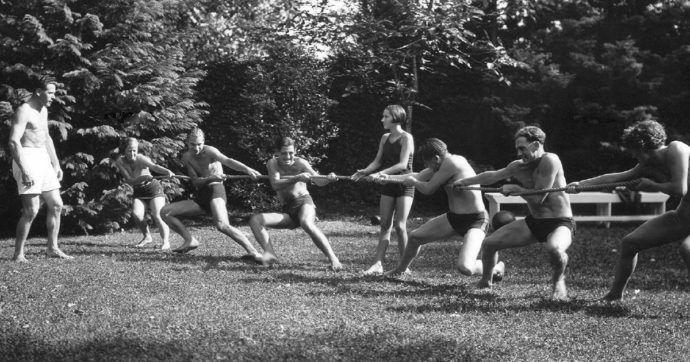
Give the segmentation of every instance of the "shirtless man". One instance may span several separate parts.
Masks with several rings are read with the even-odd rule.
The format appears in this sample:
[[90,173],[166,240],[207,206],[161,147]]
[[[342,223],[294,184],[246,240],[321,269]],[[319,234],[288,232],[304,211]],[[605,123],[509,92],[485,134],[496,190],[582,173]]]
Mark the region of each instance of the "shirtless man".
[[[553,270],[553,288],[552,295],[553,299],[567,299],[565,279],[565,270],[568,259],[566,252],[572,241],[572,233],[575,227],[568,196],[563,191],[523,196],[527,203],[530,214],[524,219],[514,221],[498,229],[484,240],[482,259],[483,263],[483,276],[479,284],[480,287],[492,287],[492,271],[497,260],[497,250],[526,246],[537,242],[545,243]],[[512,177],[521,184],[507,184],[502,186],[502,193],[508,195],[529,191],[540,190],[566,186],[563,168],[559,158],[556,154],[544,152],[545,133],[539,128],[534,126],[528,126],[519,130],[514,136],[518,159],[508,164],[505,168],[495,171],[487,171],[475,176],[456,181],[456,186],[467,186],[477,184],[487,185]]]
[[43,82],[37,85],[29,100],[25,103],[18,107],[12,119],[9,144],[13,160],[12,171],[17,184],[22,206],[22,213],[17,225],[14,260],[20,262],[26,262],[24,246],[32,223],[41,207],[40,198],[46,203],[47,209],[46,225],[47,229],[47,247],[46,254],[50,257],[55,257],[63,259],[73,259],[58,248],[58,240],[61,212],[63,204],[59,190],[63,174],[48,127],[48,108],[55,97],[56,87],[55,83],[49,82]]
[[242,258],[258,261],[261,256],[241,231],[230,225],[226,205],[227,201],[225,189],[223,184],[224,178],[222,167],[223,165],[237,171],[243,172],[255,179],[261,174],[240,162],[226,156],[213,146],[204,145],[204,132],[195,127],[188,135],[187,139],[188,149],[183,155],[182,159],[187,168],[188,174],[191,178],[196,191],[194,199],[175,202],[167,205],[161,210],[162,218],[171,228],[182,236],[184,240],[183,245],[173,251],[179,253],[186,253],[199,247],[199,241],[190,234],[178,217],[184,217],[195,216],[207,213],[212,215],[216,228],[221,232],[230,237],[243,247],[249,253]]
[[622,137],[622,145],[631,152],[638,162],[636,166],[626,171],[602,175],[570,184],[583,186],[626,181],[640,178],[641,180],[636,189],[640,191],[661,192],[671,195],[682,196],[681,202],[676,209],[647,221],[622,239],[619,259],[615,268],[615,278],[612,286],[604,300],[621,300],[627,284],[636,266],[638,253],[644,250],[681,240],[679,251],[686,266],[690,272],[690,196],[688,195],[690,147],[683,142],[673,141],[666,146],[666,133],[662,125],[652,120],[638,122],[625,130]]
[[[448,199],[449,212],[433,218],[412,232],[401,260],[396,268],[386,273],[387,277],[405,274],[411,262],[417,255],[422,245],[439,240],[447,240],[458,236],[463,238],[463,243],[456,263],[456,267],[460,273],[468,276],[482,273],[482,263],[477,257],[486,234],[489,222],[480,191],[460,190],[454,190],[453,183],[458,180],[472,177],[476,175],[473,169],[464,157],[449,153],[446,144],[437,138],[429,138],[422,143],[417,152],[423,161],[426,168],[415,175],[386,176],[387,179],[402,181],[405,186],[414,186],[416,190],[424,194],[432,194],[442,187],[444,188]],[[504,264],[500,261],[495,268],[495,274],[499,277],[503,275]]]
[[[254,214],[250,220],[250,226],[257,241],[265,250],[261,260],[264,265],[269,266],[277,261],[276,253],[270,241],[266,227],[282,229],[293,229],[301,226],[308,234],[314,243],[328,258],[331,264],[330,268],[335,271],[341,270],[342,266],[332,249],[327,238],[315,223],[315,205],[307,189],[306,183],[311,182],[321,187],[337,179],[334,174],[329,174],[327,180],[314,178],[317,173],[305,159],[295,156],[295,149],[294,140],[288,137],[280,137],[274,146],[275,156],[267,162],[268,175],[271,184],[283,206],[282,212]],[[280,178],[283,176],[295,176],[291,178]]]
[[127,138],[123,154],[116,160],[115,165],[123,176],[125,182],[133,187],[132,213],[139,228],[143,235],[143,239],[134,247],[143,247],[153,242],[145,217],[146,203],[148,203],[152,217],[159,230],[162,240],[161,250],[170,250],[169,235],[169,228],[160,215],[160,211],[166,203],[166,198],[161,185],[159,181],[153,178],[149,169],[170,177],[174,175],[172,171],[156,164],[148,157],[138,153],[139,141],[135,138]]

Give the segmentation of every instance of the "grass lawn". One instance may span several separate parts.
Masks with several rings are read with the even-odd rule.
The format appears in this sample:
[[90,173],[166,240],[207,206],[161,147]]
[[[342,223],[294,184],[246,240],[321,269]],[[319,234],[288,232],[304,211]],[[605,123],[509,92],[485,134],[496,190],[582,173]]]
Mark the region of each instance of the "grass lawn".
[[[690,357],[690,282],[674,244],[642,253],[625,302],[605,303],[597,301],[609,288],[619,239],[635,225],[620,225],[607,229],[581,223],[569,253],[568,284],[571,300],[563,302],[548,301],[550,269],[540,245],[500,253],[507,266],[505,279],[491,290],[475,289],[478,277],[465,277],[451,269],[458,247],[454,242],[428,244],[412,266],[413,276],[403,281],[389,281],[360,275],[370,262],[377,240],[377,227],[369,225],[367,218],[324,216],[319,223],[346,269],[340,273],[328,271],[326,259],[301,230],[270,231],[282,262],[269,270],[240,261],[243,249],[211,227],[193,227],[193,234],[203,242],[201,248],[182,256],[150,249],[129,248],[141,238],[136,232],[97,236],[61,237],[61,248],[77,258],[68,262],[43,257],[44,239],[32,237],[28,246],[29,265],[11,262],[14,240],[4,239],[0,244],[0,359],[4,360],[392,360],[528,361],[591,360],[682,361]],[[397,260],[397,246],[391,245],[386,267],[391,268]],[[182,242],[176,234],[172,240],[174,248]],[[412,219],[410,229],[421,223],[421,218]],[[240,228],[250,235],[246,224]]]

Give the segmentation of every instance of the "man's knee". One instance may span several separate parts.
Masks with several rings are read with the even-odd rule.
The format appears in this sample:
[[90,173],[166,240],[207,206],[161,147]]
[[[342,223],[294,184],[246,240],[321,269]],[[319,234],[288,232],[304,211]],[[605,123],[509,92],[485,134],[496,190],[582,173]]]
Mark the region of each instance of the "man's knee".
[[406,231],[406,223],[403,219],[403,221],[395,221],[394,226],[395,229],[397,233],[407,232]]
[[263,215],[261,214],[256,214],[251,216],[249,222],[250,228],[255,229],[259,229],[264,227],[265,223],[265,219]]
[[642,248],[640,247],[642,240],[638,238],[631,234],[624,237],[621,243],[621,253],[624,255],[633,255],[638,253]]
[[458,260],[456,264],[456,268],[460,273],[464,275],[469,276],[473,275],[476,262],[475,260],[470,261],[466,260]]
[[38,214],[40,207],[38,206],[34,206],[26,207],[26,206],[22,208],[22,217],[23,217],[30,220],[34,220]]

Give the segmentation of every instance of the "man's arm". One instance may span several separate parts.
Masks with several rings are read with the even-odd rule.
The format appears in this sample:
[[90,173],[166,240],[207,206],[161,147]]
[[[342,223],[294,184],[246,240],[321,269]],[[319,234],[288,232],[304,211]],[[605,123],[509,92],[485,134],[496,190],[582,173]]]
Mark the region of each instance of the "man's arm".
[[142,165],[160,174],[163,174],[170,177],[174,175],[174,173],[170,170],[161,166],[160,166],[152,161],[149,157],[145,156],[140,156],[140,161]]
[[[60,165],[59,160],[57,157],[56,152],[52,138],[46,128],[46,141],[45,145],[53,167],[56,173],[58,180],[61,181],[63,177],[63,172]],[[47,124],[46,127],[47,128]]]
[[209,154],[215,159],[221,162],[225,166],[234,170],[245,173],[255,178],[256,177],[261,175],[259,172],[247,166],[241,162],[228,157],[215,148],[207,145]]
[[[533,181],[533,189],[529,189],[516,185],[512,185],[511,193],[528,191],[541,190],[552,188],[560,170],[563,168],[559,158],[554,154],[547,154],[542,157]],[[542,194],[523,196],[525,198],[542,205],[546,200],[549,194],[547,192]]]
[[[277,168],[277,159],[273,158],[268,161],[266,167],[267,165],[268,175],[269,181],[272,187],[276,191],[282,189],[298,182],[309,182],[309,175],[307,172],[303,172],[290,178],[281,178],[281,175]],[[298,163],[298,167],[303,168]],[[299,159],[295,160],[296,164]]]
[[454,186],[486,185],[490,185],[507,178],[514,176],[516,170],[520,161],[513,161],[504,168],[499,170],[493,171],[486,171],[479,174],[475,176],[459,180],[454,182]]
[[17,109],[17,110],[13,116],[12,121],[9,140],[9,148],[13,159],[18,166],[22,174],[22,181],[25,185],[29,185],[33,183],[32,178],[26,173],[25,166],[26,164],[23,157],[23,147],[21,141],[25,131],[28,121],[24,114],[24,104]]
[[609,183],[621,182],[635,179],[643,176],[643,170],[641,165],[637,164],[636,166],[631,169],[622,172],[610,173],[601,175],[570,184],[576,184],[580,186],[590,186]]
[[[449,161],[444,161],[438,171],[434,172],[430,169],[426,169],[419,173],[421,177],[411,178],[404,182],[405,185],[415,186],[415,189],[420,192],[427,195],[432,194],[449,181],[454,175],[455,171],[453,162]],[[432,171],[430,179],[429,177],[429,171]]]

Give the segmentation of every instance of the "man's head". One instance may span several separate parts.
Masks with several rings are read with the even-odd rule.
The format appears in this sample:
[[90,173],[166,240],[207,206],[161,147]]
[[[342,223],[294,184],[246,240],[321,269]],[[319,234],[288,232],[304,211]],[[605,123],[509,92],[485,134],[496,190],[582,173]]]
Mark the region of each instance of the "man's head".
[[540,157],[543,152],[543,146],[545,141],[546,135],[539,127],[533,126],[526,126],[517,131],[514,137],[517,156],[525,162],[528,162]]
[[655,120],[646,120],[644,121],[640,121],[625,129],[621,138],[622,146],[632,151],[648,151],[655,150],[665,145],[667,136],[663,126]]
[[439,139],[435,138],[426,138],[418,148],[417,154],[420,158],[426,167],[434,170],[438,170],[443,160],[448,153],[447,146],[444,142]]
[[122,147],[124,156],[129,160],[132,161],[136,159],[138,153],[138,149],[139,143],[137,139],[132,137],[129,137],[124,140]]
[[56,83],[51,79],[46,77],[42,77],[42,78],[31,81],[28,88],[32,90],[32,99],[38,101],[39,105],[42,106],[49,107],[55,98],[56,92]]
[[287,165],[291,165],[294,163],[295,155],[295,142],[292,138],[288,137],[281,136],[276,139],[273,146],[275,154],[278,160],[282,164]]
[[193,152],[195,155],[199,155],[203,149],[204,144],[205,140],[204,133],[200,128],[194,128],[188,133],[187,138],[187,143],[189,150]]

